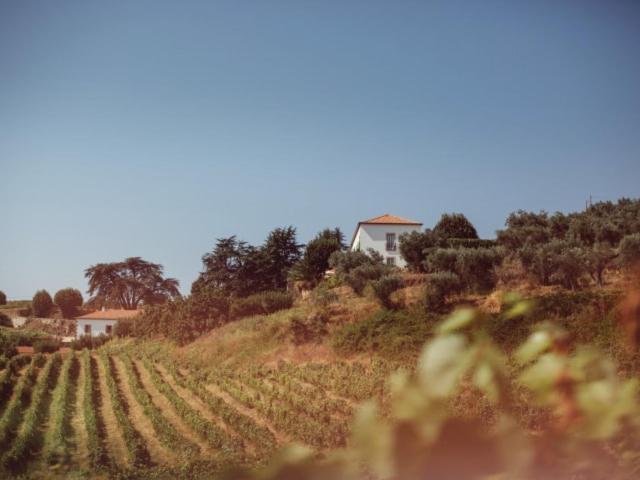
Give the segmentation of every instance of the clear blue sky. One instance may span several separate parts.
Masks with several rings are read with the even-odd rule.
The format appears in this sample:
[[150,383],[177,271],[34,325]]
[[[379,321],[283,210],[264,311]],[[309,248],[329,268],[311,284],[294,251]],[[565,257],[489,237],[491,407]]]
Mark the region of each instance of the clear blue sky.
[[258,244],[272,227],[295,225],[303,242],[323,227],[340,226],[349,237],[357,221],[388,212],[433,224],[443,212],[465,212],[484,237],[492,237],[508,213],[517,209],[573,211],[582,208],[589,193],[597,200],[640,195],[640,2],[608,0],[496,1],[269,1],[79,1],[0,1],[0,288],[11,298],[30,298],[36,289],[86,288],[82,271],[91,264],[137,256],[164,264],[167,275],[177,277],[186,293],[201,267],[201,257],[219,237],[233,235]]

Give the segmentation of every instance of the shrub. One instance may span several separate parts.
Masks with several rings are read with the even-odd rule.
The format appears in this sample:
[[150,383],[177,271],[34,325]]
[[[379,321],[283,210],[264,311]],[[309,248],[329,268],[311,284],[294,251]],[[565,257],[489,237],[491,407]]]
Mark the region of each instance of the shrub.
[[293,304],[293,296],[286,292],[271,291],[255,294],[247,297],[234,299],[231,304],[230,311],[230,317],[236,319],[248,316],[269,314],[281,310],[290,308]]
[[327,307],[329,305],[338,301],[338,297],[337,293],[330,288],[323,282],[317,287],[312,291],[311,298],[312,302],[317,306],[323,308]]
[[497,246],[498,242],[495,240],[486,239],[462,238],[450,238],[446,240],[447,246],[451,248],[492,248]]
[[619,253],[620,263],[624,266],[628,267],[632,266],[636,266],[640,264],[640,233],[625,236],[621,241],[619,247]]
[[71,342],[70,346],[73,350],[94,349],[98,348],[103,345],[111,339],[111,337],[102,334],[98,336],[84,335],[77,339]]
[[71,288],[66,288],[58,291],[54,297],[54,302],[59,308],[64,318],[71,318],[77,314],[77,309],[83,305],[83,299],[81,293],[79,290]]
[[297,345],[321,340],[327,333],[327,327],[328,317],[323,311],[314,311],[305,318],[293,317],[290,322],[290,328],[293,338],[293,342]]
[[61,346],[61,341],[51,338],[45,338],[43,339],[39,339],[34,342],[33,347],[35,353],[53,353],[58,351]]
[[423,232],[416,231],[400,235],[399,242],[399,251],[406,262],[410,270],[417,272],[424,272],[424,261],[429,252],[433,249],[441,245],[442,240],[430,230],[427,229]]
[[357,268],[365,265],[369,265],[382,262],[379,258],[361,251],[337,251],[332,254],[329,260],[330,267],[334,268],[337,276],[344,278],[351,272]]
[[370,352],[374,351],[384,356],[395,357],[412,356],[416,354],[423,343],[428,337],[431,331],[432,318],[414,312],[381,310],[366,318],[357,322],[346,324],[336,331],[332,340],[333,348],[342,353]]
[[428,272],[455,272],[458,255],[458,251],[456,249],[448,248],[438,248],[429,254],[425,261],[425,270]]
[[16,347],[18,343],[17,342],[15,337],[3,334],[0,330],[0,355],[6,358],[10,358],[17,355],[17,351]]
[[0,291],[0,305],[6,305],[7,301],[6,294],[2,291]]
[[386,275],[375,281],[371,282],[371,285],[375,296],[383,307],[389,309],[395,309],[398,305],[393,301],[391,299],[391,295],[402,287],[402,282],[399,277],[392,275]]
[[466,288],[475,291],[486,291],[494,287],[496,283],[495,267],[499,265],[502,260],[502,256],[496,248],[462,248],[457,250],[457,256],[454,273],[457,273]]
[[49,316],[53,308],[53,301],[49,293],[45,290],[39,290],[34,296],[32,300],[32,306],[33,314],[37,317],[45,317]]
[[265,314],[275,313],[274,312],[291,308],[293,305],[294,300],[292,295],[286,292],[276,291],[268,291],[257,295],[261,297],[263,309]]
[[9,327],[13,327],[13,323],[10,317],[4,313],[0,311],[0,326]]
[[134,318],[120,318],[116,323],[114,330],[114,335],[118,337],[128,337],[133,335],[134,329]]
[[365,264],[357,267],[348,273],[345,278],[346,283],[353,289],[356,294],[362,295],[366,286],[372,281],[380,279],[383,276],[391,271],[391,267],[388,266],[381,263],[376,263],[374,264]]
[[447,296],[460,292],[462,288],[462,284],[458,275],[451,272],[439,272],[431,275],[425,290],[425,306],[428,311],[441,311],[446,307]]

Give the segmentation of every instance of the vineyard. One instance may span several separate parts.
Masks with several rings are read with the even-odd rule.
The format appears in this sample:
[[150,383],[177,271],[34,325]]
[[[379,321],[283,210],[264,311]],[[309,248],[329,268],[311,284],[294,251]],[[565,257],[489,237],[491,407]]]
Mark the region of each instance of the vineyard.
[[156,349],[117,343],[98,350],[14,357],[0,373],[0,470],[7,476],[24,475],[35,478],[66,477],[70,475],[137,478],[155,476],[160,478],[197,477],[233,467],[252,467],[266,462],[280,446],[295,441],[320,452],[346,446],[355,408],[364,398],[385,398],[385,381],[394,365],[381,359],[368,363],[297,364],[282,362],[272,367],[249,367],[241,371],[226,369],[196,371],[177,365]]

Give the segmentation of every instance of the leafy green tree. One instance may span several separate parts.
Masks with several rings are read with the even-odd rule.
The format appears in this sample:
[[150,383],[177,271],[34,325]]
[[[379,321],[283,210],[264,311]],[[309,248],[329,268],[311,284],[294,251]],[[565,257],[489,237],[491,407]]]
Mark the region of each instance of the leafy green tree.
[[6,305],[7,301],[6,294],[2,291],[0,291],[0,305]]
[[302,258],[293,268],[291,275],[294,280],[304,280],[312,282],[318,282],[329,268],[329,263],[331,255],[335,252],[339,252],[343,251],[345,247],[343,234],[338,227],[334,229],[325,229],[317,234],[306,246]]
[[430,251],[442,244],[442,240],[430,230],[428,229],[423,232],[416,231],[400,235],[399,240],[399,250],[402,256],[407,263],[409,269],[415,272],[425,272],[424,262]]
[[296,236],[296,229],[291,226],[284,228],[277,228],[270,233],[262,248],[266,259],[267,267],[266,274],[269,279],[269,289],[274,290],[286,289],[287,284],[287,277],[289,272],[295,263],[300,260],[302,246],[297,243]]
[[142,304],[156,304],[165,302],[170,299],[180,296],[178,288],[179,284],[178,280],[171,278],[164,278],[162,265],[149,262],[139,257],[130,257],[121,262],[107,263],[100,263],[85,269],[85,276],[88,280],[89,286],[88,294],[92,296],[91,302],[97,305],[113,305],[126,309],[136,309]]
[[83,302],[82,294],[79,290],[71,288],[66,288],[58,291],[54,297],[54,302],[59,308],[64,318],[71,318],[77,314],[78,308],[82,306]]
[[54,306],[53,301],[49,293],[45,290],[37,291],[32,300],[32,311],[34,316],[39,317],[48,317],[50,314]]
[[477,239],[478,237],[476,229],[470,221],[461,213],[456,213],[446,214],[445,212],[433,230],[434,234],[444,239],[457,238],[464,238]]

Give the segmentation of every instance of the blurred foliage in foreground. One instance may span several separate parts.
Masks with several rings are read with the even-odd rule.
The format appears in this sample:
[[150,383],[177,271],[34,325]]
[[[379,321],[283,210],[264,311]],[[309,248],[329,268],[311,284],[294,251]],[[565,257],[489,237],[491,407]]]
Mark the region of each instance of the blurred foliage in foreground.
[[[363,404],[356,417],[350,447],[322,458],[301,446],[289,447],[257,476],[266,479],[362,479],[514,479],[627,479],[640,477],[640,410],[638,400],[638,378],[623,379],[615,363],[592,347],[573,345],[566,331],[553,323],[541,323],[510,357],[493,342],[487,331],[488,318],[478,310],[464,309],[458,311],[438,326],[437,333],[425,346],[414,373],[398,372],[390,380],[392,394],[390,403],[383,408],[373,402]],[[468,391],[482,394],[495,413],[488,422],[474,414],[454,414],[451,406],[455,398]],[[532,407],[547,413],[533,426],[523,427],[518,415],[523,395]],[[502,318],[506,322],[526,314],[533,306],[513,294],[507,301],[509,306]],[[623,321],[628,332],[630,323],[639,323],[637,307]]]

